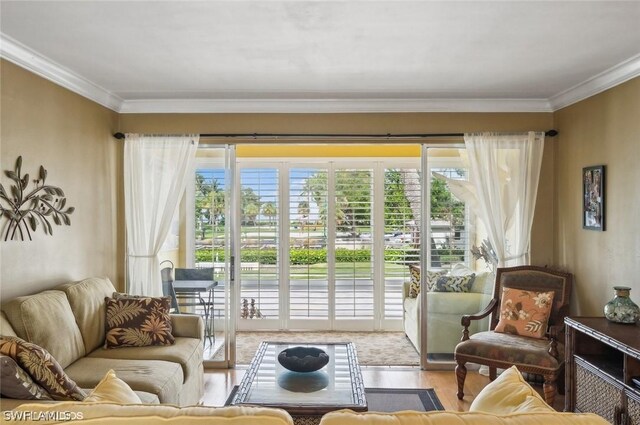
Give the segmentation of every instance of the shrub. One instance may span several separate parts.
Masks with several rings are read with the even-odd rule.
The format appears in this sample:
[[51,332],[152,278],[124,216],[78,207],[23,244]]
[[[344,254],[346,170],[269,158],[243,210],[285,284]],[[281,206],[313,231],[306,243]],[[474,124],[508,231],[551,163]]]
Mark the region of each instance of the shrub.
[[[290,264],[295,265],[310,265],[327,263],[327,252],[326,248],[317,249],[295,248],[290,249]],[[277,265],[277,250],[273,249],[243,249],[241,252],[241,262],[258,262],[262,264]],[[385,261],[405,264],[419,262],[420,249],[416,248],[401,249],[387,248],[384,253]],[[353,250],[342,248],[337,248],[335,254],[337,263],[350,263],[354,262],[363,263],[371,262],[371,251],[367,249],[357,249]],[[195,258],[196,262],[212,262],[216,257],[219,262],[225,261],[225,254],[223,249],[217,249],[201,248],[195,251]],[[456,253],[452,253],[451,257],[457,259]],[[465,258],[463,254],[461,258]]]

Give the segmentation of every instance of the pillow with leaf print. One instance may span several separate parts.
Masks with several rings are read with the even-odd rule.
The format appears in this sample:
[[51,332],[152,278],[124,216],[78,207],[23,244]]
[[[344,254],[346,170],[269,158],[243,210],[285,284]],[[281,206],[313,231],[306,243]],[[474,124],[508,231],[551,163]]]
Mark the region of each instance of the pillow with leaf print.
[[[415,298],[419,295],[420,291],[420,267],[413,265],[409,265],[411,279],[409,289],[409,298]],[[446,274],[446,271],[430,271],[428,270],[426,275],[427,285],[428,291],[431,291],[436,282],[438,278]]]
[[553,302],[554,295],[554,291],[544,292],[538,292],[504,287],[502,294],[499,323],[496,325],[495,332],[506,333],[541,339],[545,338],[545,335]]
[[130,347],[139,347],[157,345],[173,345],[175,340],[172,334],[172,327],[170,315],[170,297],[144,297],[134,298],[130,297],[112,298],[106,297],[106,318],[105,325],[106,331],[105,348]]
[[436,281],[431,290],[434,292],[452,292],[465,293],[469,292],[475,278],[475,273],[470,274],[462,276],[439,276]]
[[0,355],[0,387],[0,393],[3,397],[15,399],[30,400],[52,400],[47,391],[39,385],[35,383],[29,374],[23,369],[9,356]]
[[[28,374],[32,381],[49,394],[47,395],[42,394],[36,398],[44,399],[49,398],[60,401],[82,401],[86,396],[83,390],[66,374],[61,366],[47,350],[37,345],[24,340],[18,337],[8,336],[0,336],[0,354],[11,358],[22,369]],[[5,384],[4,379],[2,384]]]

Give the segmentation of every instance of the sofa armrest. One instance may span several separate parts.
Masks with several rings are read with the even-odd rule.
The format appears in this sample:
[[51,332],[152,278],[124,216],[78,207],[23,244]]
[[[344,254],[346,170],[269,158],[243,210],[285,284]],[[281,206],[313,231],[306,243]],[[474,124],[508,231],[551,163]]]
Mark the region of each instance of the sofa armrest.
[[405,281],[404,283],[403,281],[402,294],[402,298],[408,298],[409,296],[410,281]]
[[204,323],[202,319],[199,315],[187,314],[170,314],[173,329],[172,331],[173,337],[185,337],[196,338],[204,341]]

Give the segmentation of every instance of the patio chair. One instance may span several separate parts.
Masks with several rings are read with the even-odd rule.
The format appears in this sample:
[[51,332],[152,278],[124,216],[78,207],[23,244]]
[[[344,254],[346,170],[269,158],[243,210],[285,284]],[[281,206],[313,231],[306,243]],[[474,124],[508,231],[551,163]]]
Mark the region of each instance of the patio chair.
[[[175,291],[173,285],[174,277],[173,279],[174,264],[169,260],[165,260],[160,263],[161,268],[161,272],[162,286],[163,295],[171,298],[171,309],[176,313],[180,314],[180,309],[177,300]],[[162,269],[162,265],[165,263],[169,265],[163,268]]]

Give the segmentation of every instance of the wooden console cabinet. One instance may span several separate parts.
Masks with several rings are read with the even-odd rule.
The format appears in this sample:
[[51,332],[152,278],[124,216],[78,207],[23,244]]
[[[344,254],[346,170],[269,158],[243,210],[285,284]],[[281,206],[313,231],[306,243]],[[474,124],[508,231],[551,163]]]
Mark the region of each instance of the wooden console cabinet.
[[565,376],[566,387],[565,400],[565,411],[576,412],[594,412],[615,425],[640,425],[640,389],[633,383],[632,378],[640,379],[640,325],[617,324],[600,317],[566,317],[565,322],[566,327]]

